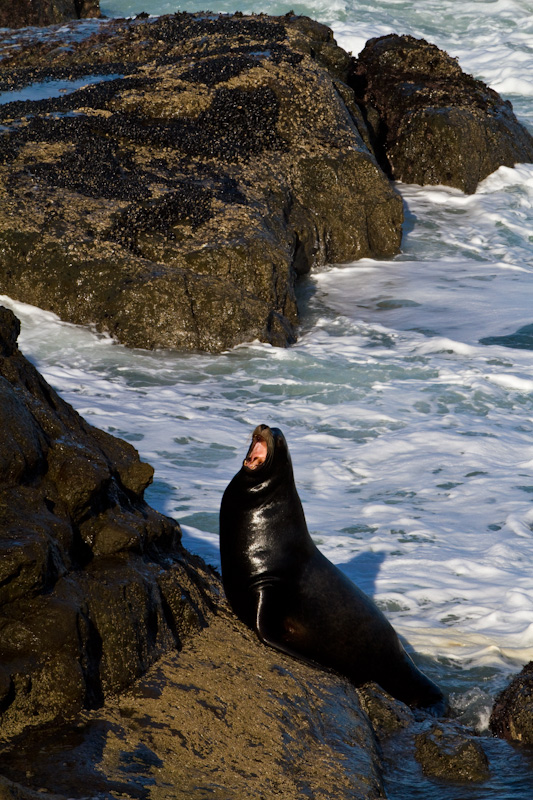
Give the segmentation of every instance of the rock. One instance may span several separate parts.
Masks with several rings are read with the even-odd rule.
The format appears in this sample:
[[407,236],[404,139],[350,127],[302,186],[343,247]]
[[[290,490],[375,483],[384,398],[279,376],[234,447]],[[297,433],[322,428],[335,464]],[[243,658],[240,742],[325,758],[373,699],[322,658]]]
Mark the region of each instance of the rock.
[[0,64],[2,88],[18,88],[46,78],[77,79],[94,75],[86,86],[47,100],[13,102],[1,106],[0,169],[0,292],[55,312],[69,322],[94,325],[130,346],[149,348],[185,348],[217,352],[253,338],[283,346],[296,340],[298,320],[294,280],[317,265],[366,257],[389,257],[399,251],[403,205],[368,148],[368,131],[347,83],[352,59],[336,45],[329,29],[304,17],[218,16],[182,13],[155,19],[115,20],[101,25],[94,36],[68,46],[52,39],[7,55]]
[[274,798],[320,797],[326,800],[375,800],[385,797],[381,781],[379,756],[370,726],[358,703],[356,690],[343,680],[295,661],[265,646],[222,605],[208,627],[186,642],[180,653],[168,653],[125,693],[109,699],[104,707],[82,714],[65,725],[28,733],[0,756],[0,770],[11,793],[5,797],[33,800],[38,789],[54,797],[85,797],[89,786],[93,797],[171,797],[199,800],[208,796]]
[[525,665],[523,669],[497,697],[491,714],[489,726],[493,734],[498,737],[528,745],[533,745],[533,661]]
[[456,60],[423,39],[393,34],[370,40],[358,57],[352,81],[358,103],[364,110],[378,158],[383,167],[394,179],[409,183],[449,185],[473,194],[479,182],[502,165],[511,167],[518,162],[531,162],[533,158],[533,137],[515,118],[511,104],[482,82],[462,72]]
[[0,796],[9,800],[33,800],[44,793],[55,799],[86,796],[87,786],[99,796],[144,797],[144,789],[199,800],[218,786],[225,796],[311,796],[373,800],[384,797],[376,741],[355,689],[342,679],[298,662],[262,645],[251,631],[235,619],[224,601],[220,578],[199,559],[181,548],[179,524],[149,509],[142,495],[153,474],[130,445],[92,427],[61,399],[17,349],[18,321],[12,312],[0,306],[0,583],[0,768]]
[[474,736],[469,736],[461,726],[454,726],[449,721],[443,725],[435,724],[429,730],[419,734],[415,737],[416,747],[415,757],[422,767],[424,773],[431,777],[454,782],[482,782],[487,780],[490,776],[488,759],[479,741]]
[[405,728],[412,724],[414,719],[412,710],[404,703],[395,699],[375,683],[368,683],[358,690],[361,706],[368,716],[377,735],[380,740],[389,735]]
[[75,0],[76,11],[78,19],[89,18],[98,18],[101,16],[99,0]]
[[84,17],[100,17],[99,0],[1,0],[0,9],[0,27],[13,28],[19,28],[27,26],[46,26]]
[[0,307],[0,610],[0,739],[10,739],[30,726],[43,724],[84,707],[95,707],[140,676],[161,653],[180,646],[189,634],[206,624],[206,615],[219,591],[219,581],[201,561],[187,554],[181,546],[179,525],[146,505],[142,494],[152,478],[153,468],[141,462],[134,447],[90,426],[58,396],[17,349],[18,321],[10,310]]
[[485,337],[479,340],[480,344],[491,346],[495,345],[514,349],[533,350],[533,324],[529,324],[519,328],[516,332],[506,335]]
[[[4,800],[42,800],[42,793],[38,791],[34,791],[8,780],[0,775],[0,797]],[[47,800],[64,800],[60,796],[47,793]]]
[[[380,746],[385,781],[401,793],[402,784],[407,790],[414,776],[418,775],[418,788],[421,793],[431,793],[435,780],[458,784],[487,782],[490,778],[489,761],[479,739],[473,730],[453,720],[444,717],[437,722],[425,711],[420,709],[412,710],[383,691],[379,685],[370,682],[358,690],[361,706],[368,716]],[[420,766],[425,777],[420,774]]]

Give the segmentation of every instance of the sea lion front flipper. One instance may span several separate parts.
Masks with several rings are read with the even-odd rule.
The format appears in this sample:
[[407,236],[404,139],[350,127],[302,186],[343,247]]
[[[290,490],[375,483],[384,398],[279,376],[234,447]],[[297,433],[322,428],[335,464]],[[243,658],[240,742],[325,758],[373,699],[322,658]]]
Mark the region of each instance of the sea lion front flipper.
[[299,651],[298,644],[302,637],[303,629],[287,616],[284,603],[278,587],[270,585],[263,585],[256,588],[257,598],[257,603],[255,629],[260,640],[265,644],[287,655],[311,666],[324,670],[324,666],[308,658]]

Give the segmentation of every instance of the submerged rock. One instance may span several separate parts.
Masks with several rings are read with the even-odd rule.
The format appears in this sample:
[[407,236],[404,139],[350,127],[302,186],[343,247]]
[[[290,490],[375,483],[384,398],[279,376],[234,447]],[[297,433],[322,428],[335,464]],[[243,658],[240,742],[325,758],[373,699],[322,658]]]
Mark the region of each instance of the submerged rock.
[[0,291],[53,312],[74,323],[91,323],[131,347],[199,349],[216,352],[253,338],[283,346],[295,340],[298,315],[294,287],[296,277],[323,263],[392,255],[399,251],[403,205],[369,150],[366,126],[346,83],[352,59],[334,42],[330,29],[302,17],[211,16],[182,13],[151,20],[112,20],[87,40],[67,46],[51,40],[5,57],[0,65],[0,79],[5,90],[51,79],[67,80],[66,93],[41,101],[20,100],[0,106]]
[[498,696],[494,704],[489,725],[493,734],[501,738],[529,745],[533,745],[533,662],[529,662],[522,670]]
[[394,179],[409,183],[450,185],[470,194],[474,192],[479,182],[499,167],[533,161],[533,137],[516,119],[511,104],[482,82],[463,72],[454,58],[427,41],[409,36],[393,34],[370,40],[358,57],[352,84],[355,88],[356,99],[364,110],[374,146],[381,164]]
[[100,17],[99,0],[1,0],[0,7],[0,27],[17,28],[28,26],[46,26],[64,22],[70,20],[88,17]]
[[479,740],[467,732],[460,726],[448,722],[443,725],[435,723],[430,729],[419,734],[415,737],[416,747],[415,757],[422,767],[424,774],[442,780],[461,783],[484,782],[490,777],[489,762]]
[[520,328],[515,332],[511,334],[499,336],[491,336],[480,339],[480,344],[489,346],[493,345],[497,345],[515,349],[533,350],[533,324],[529,324]]

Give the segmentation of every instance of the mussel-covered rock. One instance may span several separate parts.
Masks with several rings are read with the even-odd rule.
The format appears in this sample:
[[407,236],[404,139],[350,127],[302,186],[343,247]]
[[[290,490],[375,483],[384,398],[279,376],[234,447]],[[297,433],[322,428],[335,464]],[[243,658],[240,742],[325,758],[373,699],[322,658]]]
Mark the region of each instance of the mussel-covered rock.
[[283,346],[296,340],[298,320],[294,280],[317,264],[398,253],[401,238],[402,204],[369,148],[365,122],[346,83],[351,59],[334,41],[330,29],[303,17],[175,15],[155,19],[113,20],[99,26],[95,35],[66,47],[51,36],[44,43],[8,54],[0,64],[0,82],[6,90],[56,78],[65,82],[63,94],[43,100],[22,99],[0,106],[0,292],[49,310],[74,323],[89,323],[134,347],[199,349],[216,352],[253,338]]
[[0,27],[13,28],[20,28],[28,26],[47,26],[75,19],[96,17],[100,16],[99,0],[3,0],[0,4]]

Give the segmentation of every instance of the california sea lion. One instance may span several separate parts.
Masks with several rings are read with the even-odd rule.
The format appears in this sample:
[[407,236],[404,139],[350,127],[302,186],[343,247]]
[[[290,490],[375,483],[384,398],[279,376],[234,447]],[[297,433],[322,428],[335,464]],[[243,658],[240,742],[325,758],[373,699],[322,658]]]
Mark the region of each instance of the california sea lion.
[[302,506],[295,486],[292,465],[285,438],[279,429],[260,424],[253,433],[253,439],[241,469],[227,487],[222,500],[220,518],[220,546],[223,584],[229,602],[236,614],[257,633],[261,641],[291,656],[329,668],[346,677],[357,686],[374,680],[395,697],[411,705],[432,708],[436,712],[444,711],[445,703],[441,690],[417,668],[402,646],[395,631],[377,606],[317,549],[309,535]]

